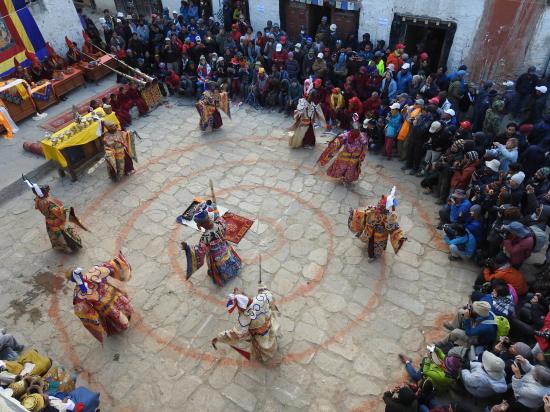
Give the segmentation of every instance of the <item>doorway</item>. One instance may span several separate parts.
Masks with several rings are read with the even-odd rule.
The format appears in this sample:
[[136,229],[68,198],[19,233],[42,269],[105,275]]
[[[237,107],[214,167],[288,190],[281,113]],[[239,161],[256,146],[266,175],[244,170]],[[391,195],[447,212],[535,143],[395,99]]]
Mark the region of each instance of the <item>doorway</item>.
[[395,14],[391,29],[390,40],[390,47],[394,47],[398,43],[404,43],[406,46],[405,52],[411,56],[418,55],[425,51],[429,56],[429,61],[431,72],[435,73],[440,66],[446,65],[456,30],[456,23],[422,17],[410,16]]
[[327,5],[323,6],[319,6],[309,5],[309,26],[307,27],[309,35],[315,40],[315,36],[317,32],[317,28],[321,22],[322,17],[325,16],[327,17],[327,24],[330,25],[331,23],[331,7]]

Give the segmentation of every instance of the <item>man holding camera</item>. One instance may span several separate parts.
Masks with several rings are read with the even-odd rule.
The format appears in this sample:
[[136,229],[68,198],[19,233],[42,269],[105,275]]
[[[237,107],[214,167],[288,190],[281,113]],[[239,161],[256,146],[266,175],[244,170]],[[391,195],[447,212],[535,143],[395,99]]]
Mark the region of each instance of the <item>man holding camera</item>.
[[469,209],[470,211],[471,204],[466,195],[465,191],[461,189],[456,189],[449,198],[446,206],[439,210],[440,222],[437,228],[439,230],[443,229],[443,224],[453,223],[467,223],[470,218]]
[[452,322],[445,322],[444,325],[450,332],[437,346],[445,346],[450,343],[468,348],[472,345],[481,346],[487,348],[491,348],[497,337],[497,327],[494,314],[491,311],[491,305],[485,301],[476,301],[468,305],[459,310],[455,318]]
[[471,258],[476,253],[476,238],[470,231],[460,224],[446,224],[442,227],[445,233],[444,240],[449,247],[450,253],[449,260],[454,261]]

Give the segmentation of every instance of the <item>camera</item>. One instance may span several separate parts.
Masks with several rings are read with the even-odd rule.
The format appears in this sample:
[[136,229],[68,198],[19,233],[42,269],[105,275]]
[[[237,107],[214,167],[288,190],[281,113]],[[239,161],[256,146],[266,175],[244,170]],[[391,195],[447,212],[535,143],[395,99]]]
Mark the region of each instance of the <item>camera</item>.
[[546,329],[545,330],[537,331],[534,332],[535,336],[538,336],[550,341],[550,330]]
[[457,231],[455,225],[449,224],[444,224],[443,226],[443,230],[449,239],[453,239],[457,237]]

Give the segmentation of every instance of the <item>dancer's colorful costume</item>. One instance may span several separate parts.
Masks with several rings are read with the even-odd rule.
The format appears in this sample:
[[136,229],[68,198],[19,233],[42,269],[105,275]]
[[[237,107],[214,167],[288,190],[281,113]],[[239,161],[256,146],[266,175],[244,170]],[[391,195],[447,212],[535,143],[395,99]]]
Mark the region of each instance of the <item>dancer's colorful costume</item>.
[[201,204],[197,207],[194,219],[198,226],[202,226],[205,230],[200,240],[198,245],[190,246],[185,243],[181,244],[186,254],[187,264],[187,279],[207,261],[208,268],[208,274],[217,285],[222,286],[231,279],[238,275],[242,265],[240,258],[233,248],[225,239],[226,225],[224,220],[218,213],[216,204],[209,201]]
[[80,268],[76,268],[67,272],[67,279],[76,283],[73,298],[74,313],[82,322],[84,326],[98,341],[103,342],[104,334],[111,335],[124,331],[128,328],[133,309],[122,282],[131,279],[131,266],[120,251],[112,260],[92,267],[85,271]]
[[389,196],[383,196],[378,204],[369,206],[365,210],[351,209],[348,222],[349,229],[366,244],[369,258],[374,259],[380,257],[386,248],[388,239],[389,238],[395,253],[398,253],[406,239],[397,221],[398,217],[395,213],[395,208],[397,204],[395,197],[395,186]]

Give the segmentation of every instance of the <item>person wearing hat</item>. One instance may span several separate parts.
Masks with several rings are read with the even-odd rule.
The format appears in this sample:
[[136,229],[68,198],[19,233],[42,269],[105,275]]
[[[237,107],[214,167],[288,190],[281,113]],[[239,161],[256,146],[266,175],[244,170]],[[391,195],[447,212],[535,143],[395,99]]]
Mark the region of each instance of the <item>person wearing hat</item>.
[[410,133],[412,129],[413,124],[416,119],[421,113],[422,109],[424,106],[424,99],[418,99],[411,105],[405,105],[401,111],[401,114],[403,118],[403,122],[401,128],[397,137],[397,147],[399,159],[402,161],[406,160],[407,148],[409,142],[408,138]]
[[301,77],[303,78],[307,78],[313,76],[313,65],[316,61],[315,52],[313,48],[309,48],[306,55],[304,57],[302,62]]
[[298,78],[300,74],[300,66],[299,62],[295,59],[295,52],[290,52],[287,54],[287,58],[284,64],[284,69],[288,74],[288,76],[289,80],[294,79],[298,79]]
[[456,77],[452,80],[450,84],[447,92],[447,96],[454,110],[458,112],[460,105],[460,101],[464,98],[465,91],[463,79],[466,73],[466,72],[460,69],[457,73]]
[[407,93],[411,84],[413,77],[410,71],[410,63],[403,63],[400,69],[397,73],[396,77],[397,87],[397,93]]
[[466,195],[465,191],[462,189],[455,189],[452,193],[447,202],[447,205],[439,211],[440,223],[437,229],[441,230],[443,225],[449,223],[467,223],[470,219],[469,211],[471,207],[471,204]]
[[452,191],[459,189],[466,190],[469,185],[471,181],[471,177],[481,163],[479,156],[477,151],[469,151],[464,154],[464,158],[460,161],[454,164],[453,167],[454,172],[451,178],[450,185]]
[[47,185],[39,185],[32,182],[23,175],[23,180],[32,191],[35,196],[34,202],[35,208],[45,217],[46,228],[51,245],[53,249],[67,253],[70,253],[82,248],[82,242],[80,237],[76,231],[67,221],[71,222],[83,229],[87,230],[80,222],[76,216],[73,207],[66,208],[63,202],[56,198],[50,196],[50,187]]
[[406,47],[403,43],[399,43],[395,46],[395,50],[389,54],[386,61],[386,65],[393,64],[395,71],[399,71],[404,62],[403,58],[403,54]]
[[328,23],[328,17],[326,16],[322,16],[320,24],[317,27],[317,29],[315,35],[316,40],[317,38],[325,44],[328,44],[330,37],[330,27]]
[[[495,137],[499,135],[501,128],[502,121],[503,115],[504,103],[501,99],[497,99],[493,101],[491,106],[485,113],[482,125],[482,131],[487,135]],[[474,126],[475,129],[475,123]]]
[[118,129],[117,124],[107,120],[103,124],[105,129],[103,135],[103,141],[105,153],[105,158],[109,176],[114,181],[119,181],[124,175],[128,176],[134,172],[133,162],[132,158],[135,156],[132,141],[133,137],[127,132]]
[[488,348],[492,348],[497,338],[497,327],[495,319],[495,315],[491,312],[491,305],[485,301],[475,301],[470,305],[468,305],[458,310],[454,319],[450,322],[445,321],[443,325],[450,333],[440,342],[435,345],[442,347],[450,343],[467,348],[473,345]]
[[509,164],[517,162],[518,156],[518,140],[515,138],[511,138],[507,140],[505,145],[498,142],[493,142],[494,149],[489,149],[484,153],[492,158],[496,158],[500,163],[500,170],[504,172],[508,172]]
[[497,394],[501,394],[507,392],[507,387],[505,377],[505,365],[504,361],[486,349],[483,353],[481,362],[474,361],[470,362],[470,368],[462,370],[461,375],[464,386],[468,393],[477,398],[486,398]]
[[513,114],[515,118],[520,118],[523,114],[523,112],[531,97],[535,92],[535,88],[539,82],[539,78],[536,73],[536,67],[530,66],[526,72],[519,76],[515,83],[516,99],[513,105]]
[[514,221],[509,224],[502,226],[502,230],[505,234],[505,238],[502,243],[502,249],[504,253],[508,258],[512,266],[518,269],[527,258],[532,254],[534,247],[534,239],[533,234],[528,228],[518,221]]
[[441,118],[440,120],[442,124],[444,124],[445,127],[454,132],[457,129],[458,125],[458,121],[456,117],[456,111],[450,108],[449,109],[443,110],[441,114]]
[[425,172],[430,169],[432,165],[438,161],[441,156],[451,145],[451,132],[439,121],[433,121],[428,129],[427,140],[425,144],[426,153],[424,158],[425,168],[417,173],[416,176],[420,177],[424,176]]
[[289,138],[289,146],[292,148],[297,148],[301,147],[311,149],[314,147],[316,141],[315,136],[315,132],[313,126],[314,122],[319,122],[321,126],[326,128],[327,126],[322,109],[320,105],[315,104],[316,94],[317,92],[311,87],[303,90],[305,97],[299,99],[296,110],[294,114],[295,123],[291,126],[292,134]]
[[133,309],[124,286],[122,282],[128,281],[131,277],[131,266],[120,251],[112,260],[92,266],[87,270],[77,267],[67,270],[66,279],[71,282],[75,283],[73,294],[73,307],[75,315],[81,320],[83,325],[99,342],[103,343],[105,334],[109,336],[128,329],[130,320],[133,313]]
[[535,92],[529,101],[528,108],[529,115],[527,119],[527,123],[534,124],[539,123],[542,119],[548,97],[548,89],[546,85],[535,86]]
[[401,128],[403,121],[402,117],[400,112],[401,108],[400,104],[396,102],[390,105],[390,114],[389,112],[386,118],[385,137],[384,149],[384,153],[388,160],[392,160],[393,153],[395,142]]
[[314,75],[318,78],[324,78],[328,73],[328,69],[326,61],[324,59],[324,55],[321,51],[317,55],[317,57],[313,63],[312,68]]
[[494,258],[486,260],[481,276],[476,280],[476,285],[481,285],[486,282],[492,282],[496,280],[500,280],[512,286],[520,297],[524,295],[528,292],[528,285],[522,272],[511,266],[510,263],[506,257],[502,255],[498,255]]
[[425,143],[426,143],[430,127],[434,120],[433,108],[425,105],[421,110],[421,113],[417,116],[410,133],[408,139],[410,139],[407,149],[406,156],[406,164],[400,169],[404,171],[409,170],[409,174],[414,175],[421,171],[420,170],[422,159],[425,154]]
[[[229,295],[226,305],[228,313],[232,313],[237,308],[239,321],[237,326],[231,329],[220,332],[211,342],[212,346],[217,350],[217,343],[224,343],[228,345],[241,355],[249,360],[252,358],[275,367],[280,362],[276,357],[278,349],[278,336],[280,327],[279,318],[279,311],[275,303],[274,297],[270,290],[261,284],[258,284],[258,294],[254,297],[249,297],[237,288]],[[236,347],[237,344],[245,345],[250,347],[250,352]]]
[[543,399],[546,395],[550,395],[550,369],[545,366],[539,365],[534,366],[526,359],[521,355],[517,355],[511,367],[513,373],[512,382],[512,387],[515,399],[523,406],[532,410],[543,406]]

